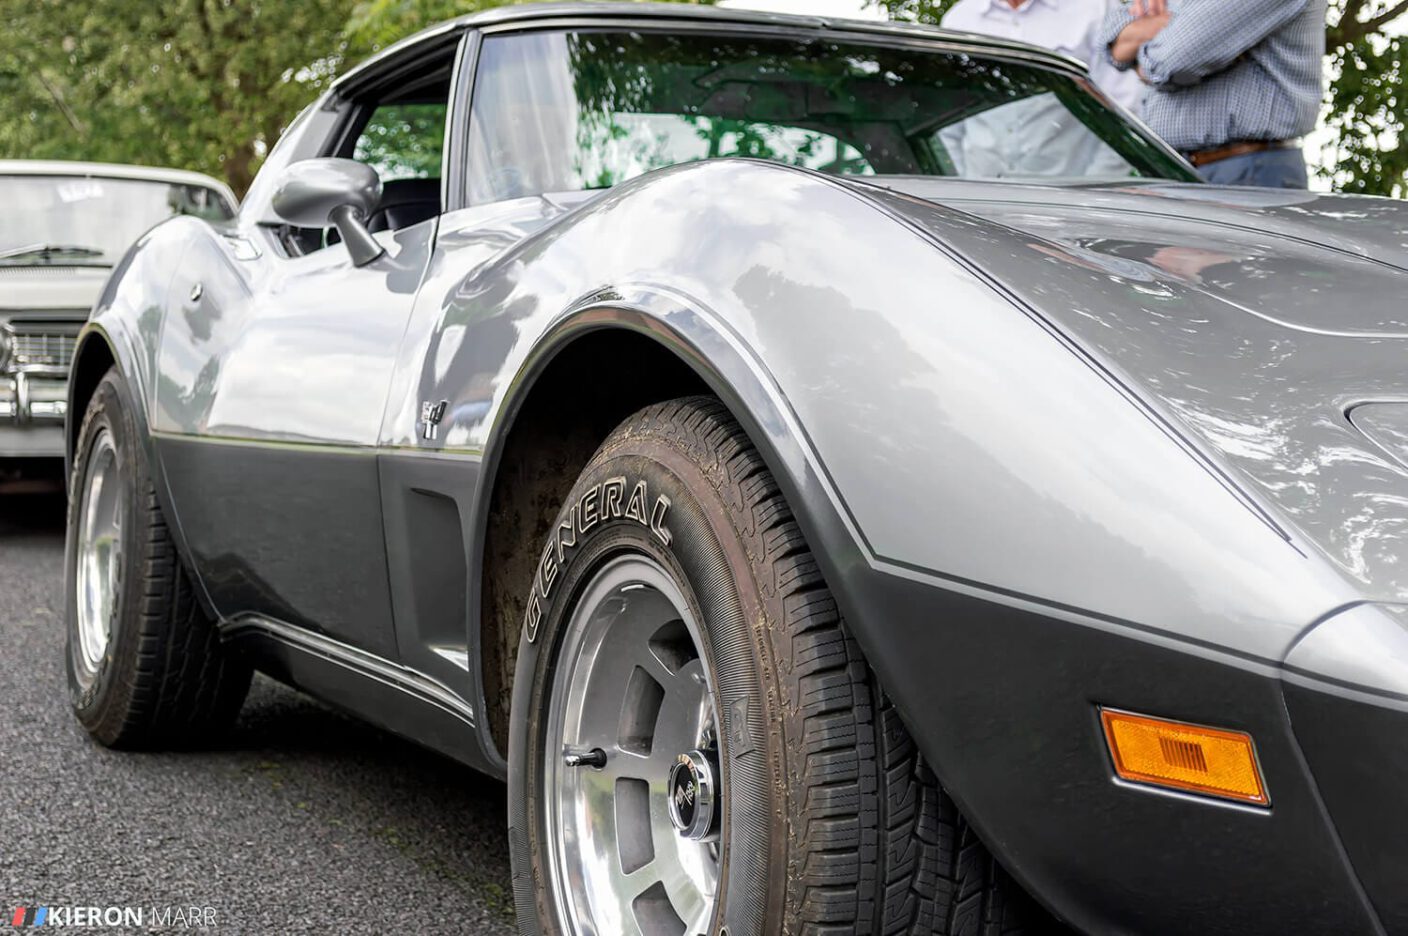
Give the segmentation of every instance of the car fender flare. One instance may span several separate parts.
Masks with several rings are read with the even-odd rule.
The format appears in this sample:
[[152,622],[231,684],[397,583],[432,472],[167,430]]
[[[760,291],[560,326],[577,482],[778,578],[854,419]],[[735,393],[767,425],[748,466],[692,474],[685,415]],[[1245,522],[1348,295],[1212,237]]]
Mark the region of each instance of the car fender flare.
[[[725,320],[693,297],[658,285],[630,285],[596,292],[579,300],[557,318],[517,370],[485,444],[485,480],[491,482],[504,439],[509,435],[523,403],[549,364],[562,350],[586,333],[608,328],[644,334],[682,360],[729,408],[776,475],[810,539],[812,524],[840,524],[852,549],[861,552],[863,542],[795,411],[769,370]],[[478,507],[487,509],[490,484],[481,485]]]
[[[135,240],[114,268],[76,341],[69,381],[65,452],[66,471],[71,468],[74,448],[87,396],[102,374],[83,374],[93,355],[105,353],[121,374],[133,396],[133,409],[160,493],[164,495],[159,464],[155,456],[149,412],[154,400],[153,379],[163,325],[169,306],[169,284],[183,257],[189,240],[190,219],[174,218],[156,226]],[[91,383],[75,378],[91,376]]]
[[[851,607],[844,569],[868,567],[868,552],[798,417],[771,373],[724,320],[691,296],[652,284],[617,286],[582,297],[555,319],[517,370],[494,418],[484,449],[481,481],[476,492],[470,563],[472,580],[483,577],[490,505],[502,454],[525,401],[557,355],[585,334],[610,329],[644,335],[676,356],[716,394],[738,421],[776,478],[844,613]],[[471,605],[471,643],[477,646],[483,621],[480,605]],[[486,722],[481,728],[486,752],[495,750]]]
[[95,369],[99,359],[110,360],[132,392],[133,415],[137,422],[144,445],[144,451],[150,460],[154,455],[147,410],[148,396],[140,368],[136,364],[138,356],[131,338],[121,318],[110,317],[103,321],[91,321],[82,328],[76,343],[68,390],[68,417],[65,427],[65,474],[71,473],[78,433],[93,387],[106,369],[92,375],[92,382],[75,379]]

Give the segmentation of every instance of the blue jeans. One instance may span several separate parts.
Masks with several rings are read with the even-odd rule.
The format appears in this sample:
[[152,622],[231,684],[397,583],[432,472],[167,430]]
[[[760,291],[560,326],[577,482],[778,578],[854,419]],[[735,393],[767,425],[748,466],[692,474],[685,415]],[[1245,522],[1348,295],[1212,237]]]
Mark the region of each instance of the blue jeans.
[[1298,149],[1272,149],[1223,159],[1200,167],[1199,172],[1207,182],[1218,185],[1304,189],[1308,187],[1307,169],[1302,151]]

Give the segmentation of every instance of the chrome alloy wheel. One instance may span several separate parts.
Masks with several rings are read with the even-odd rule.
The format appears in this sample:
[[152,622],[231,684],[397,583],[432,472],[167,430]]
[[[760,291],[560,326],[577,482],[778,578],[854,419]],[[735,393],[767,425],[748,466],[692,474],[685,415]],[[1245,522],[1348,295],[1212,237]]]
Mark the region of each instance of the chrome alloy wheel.
[[78,525],[76,573],[77,632],[82,670],[89,679],[96,674],[107,650],[120,587],[123,513],[123,484],[112,434],[105,428],[99,431],[92,444],[85,475]]
[[719,878],[722,790],[718,778],[718,707],[702,655],[700,630],[679,588],[661,565],[640,555],[611,560],[589,580],[566,625],[551,692],[543,776],[551,882],[563,932],[584,934],[683,933],[694,936],[711,932]]

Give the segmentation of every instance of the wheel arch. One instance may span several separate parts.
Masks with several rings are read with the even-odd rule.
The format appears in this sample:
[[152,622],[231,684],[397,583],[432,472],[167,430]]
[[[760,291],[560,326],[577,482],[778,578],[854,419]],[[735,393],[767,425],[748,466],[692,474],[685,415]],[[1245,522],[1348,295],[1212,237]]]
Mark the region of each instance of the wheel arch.
[[141,435],[145,454],[155,469],[147,409],[147,396],[141,377],[142,370],[137,365],[134,351],[128,342],[123,341],[120,326],[114,328],[115,323],[111,319],[101,322],[91,321],[80,334],[70,369],[67,408],[68,417],[65,426],[65,477],[72,471],[79,431],[89,403],[100,381],[109,369],[116,368],[128,386],[133,413]]
[[[471,570],[482,589],[472,606],[472,643],[478,646],[485,745],[494,759],[506,756],[513,670],[524,613],[542,542],[568,491],[598,446],[622,420],[645,405],[702,392],[717,397],[738,421],[774,474],[843,603],[838,576],[830,575],[834,558],[857,549],[830,503],[796,418],[767,371],[723,323],[679,297],[645,291],[632,296],[589,301],[563,317],[540,341],[516,375],[487,444],[477,498]],[[604,357],[634,362],[630,371],[588,388],[582,386],[583,370]]]
[[69,376],[67,411],[71,415],[65,426],[65,462],[66,476],[71,472],[79,428],[84,414],[101,377],[116,364],[117,358],[105,334],[99,329],[90,327],[83,333],[74,355]]
[[109,367],[116,367],[126,384],[146,455],[151,461],[158,489],[164,495],[159,462],[154,458],[150,414],[153,398],[151,389],[158,377],[158,346],[169,303],[169,284],[195,232],[205,225],[191,217],[177,217],[157,225],[134,242],[113,270],[77,340],[70,371],[65,439],[65,466],[70,469],[84,412],[99,381]]

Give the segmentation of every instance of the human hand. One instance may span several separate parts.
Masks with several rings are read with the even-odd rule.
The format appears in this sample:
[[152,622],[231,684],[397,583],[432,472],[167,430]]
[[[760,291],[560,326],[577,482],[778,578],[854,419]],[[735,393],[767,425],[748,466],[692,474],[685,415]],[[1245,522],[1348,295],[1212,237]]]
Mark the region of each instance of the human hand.
[[1130,14],[1136,18],[1164,16],[1168,14],[1168,0],[1133,0],[1130,4]]
[[[1111,46],[1111,55],[1118,63],[1131,63],[1137,58],[1139,50],[1145,43],[1153,39],[1169,23],[1170,17],[1167,12],[1157,15],[1146,15],[1134,20],[1123,29]],[[1147,4],[1156,0],[1142,0]]]

